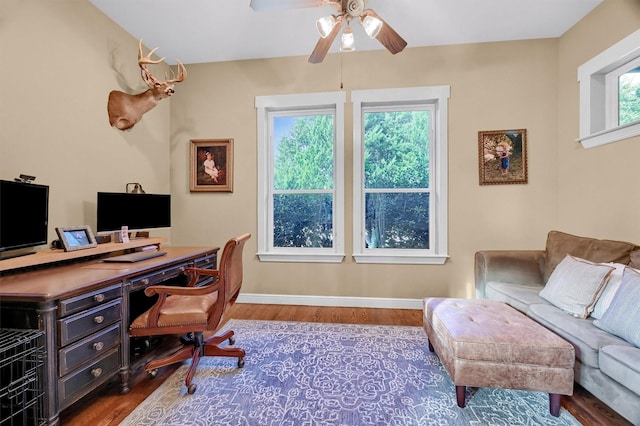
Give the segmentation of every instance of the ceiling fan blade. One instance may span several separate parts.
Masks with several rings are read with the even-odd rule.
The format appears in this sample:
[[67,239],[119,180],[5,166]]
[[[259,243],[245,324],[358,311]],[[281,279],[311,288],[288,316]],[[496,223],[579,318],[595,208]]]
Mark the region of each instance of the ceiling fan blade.
[[370,9],[364,11],[369,14],[382,21],[383,25],[380,31],[377,35],[376,38],[390,53],[395,54],[399,53],[407,46],[407,42],[385,21],[374,11]]
[[336,37],[340,31],[342,27],[343,19],[341,15],[335,20],[337,21],[330,34],[325,38],[320,38],[317,43],[315,47],[308,60],[310,63],[314,64],[322,62]]
[[250,7],[255,11],[270,11],[305,8],[320,7],[336,2],[331,0],[251,0]]

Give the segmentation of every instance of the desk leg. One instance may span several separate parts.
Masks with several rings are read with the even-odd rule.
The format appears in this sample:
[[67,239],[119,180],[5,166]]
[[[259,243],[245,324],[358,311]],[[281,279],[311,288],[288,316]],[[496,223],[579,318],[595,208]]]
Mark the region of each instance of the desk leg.
[[121,381],[120,388],[120,394],[127,394],[130,390],[129,380],[130,374],[130,340],[128,332],[129,325],[130,299],[129,293],[130,289],[130,282],[126,280],[123,284],[123,299],[121,317],[121,367],[119,372]]
[[56,317],[57,307],[55,303],[51,302],[46,302],[38,305],[37,311],[39,316],[39,328],[44,331],[45,335],[46,358],[44,368],[44,384],[45,388],[44,403],[44,411],[43,416],[46,420],[46,425],[58,425],[60,421],[59,416],[57,386],[57,356],[56,343],[57,339],[56,334]]

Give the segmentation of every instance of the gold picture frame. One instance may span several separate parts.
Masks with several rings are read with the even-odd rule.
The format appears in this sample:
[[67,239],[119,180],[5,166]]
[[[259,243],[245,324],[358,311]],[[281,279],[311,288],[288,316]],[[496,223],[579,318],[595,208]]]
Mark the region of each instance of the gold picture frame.
[[191,141],[190,170],[190,192],[233,192],[233,139],[200,139]]
[[479,131],[478,136],[479,164],[479,185],[506,184],[528,184],[527,153],[527,144],[526,129],[513,129],[511,130]]

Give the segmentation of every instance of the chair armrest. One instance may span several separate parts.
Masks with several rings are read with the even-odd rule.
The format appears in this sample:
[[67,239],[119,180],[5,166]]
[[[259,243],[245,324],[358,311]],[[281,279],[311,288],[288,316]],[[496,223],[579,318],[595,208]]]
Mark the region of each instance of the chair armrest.
[[207,269],[191,267],[187,267],[189,268],[185,268],[184,273],[187,275],[192,275],[188,283],[187,282],[187,287],[193,287],[197,284],[200,275],[204,275],[208,276],[219,277],[219,270]]
[[544,269],[546,257],[546,252],[542,250],[489,250],[485,251],[478,251],[475,255],[475,280],[476,298],[485,298],[486,283],[493,281],[523,285],[537,286],[544,287]]

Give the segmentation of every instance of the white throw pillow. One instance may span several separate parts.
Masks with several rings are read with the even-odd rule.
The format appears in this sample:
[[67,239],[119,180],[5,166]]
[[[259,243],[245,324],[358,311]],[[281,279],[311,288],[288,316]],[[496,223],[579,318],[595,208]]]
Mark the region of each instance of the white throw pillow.
[[605,264],[592,263],[586,260],[567,255],[555,268],[545,286],[540,292],[540,296],[555,306],[579,318],[587,318],[595,306],[596,301],[615,267]]
[[604,330],[614,334],[639,347],[640,347],[640,313],[640,272],[631,268],[626,268],[623,277],[622,282],[611,303],[608,309],[600,320],[595,320],[594,325]]
[[601,294],[597,301],[591,316],[596,319],[600,319],[611,303],[622,281],[623,272],[626,267],[626,265],[618,263],[611,263],[610,265],[615,267],[615,269],[612,273]]

